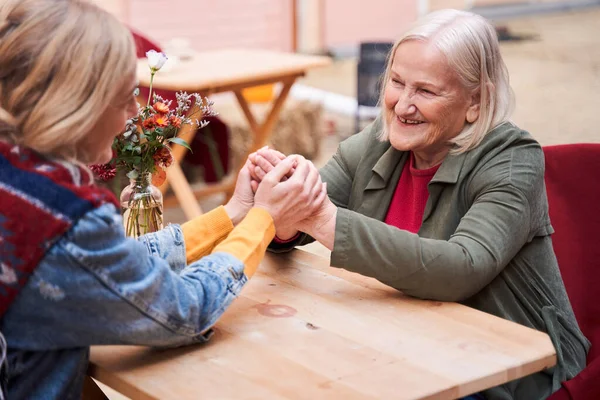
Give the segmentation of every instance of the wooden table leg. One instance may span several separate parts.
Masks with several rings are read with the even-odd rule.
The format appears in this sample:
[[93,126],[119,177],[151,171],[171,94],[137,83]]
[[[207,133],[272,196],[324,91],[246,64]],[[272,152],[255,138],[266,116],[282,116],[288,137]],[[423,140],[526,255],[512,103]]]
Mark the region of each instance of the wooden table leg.
[[176,160],[167,170],[167,180],[169,181],[175,195],[187,219],[192,219],[202,214],[203,212],[195,196],[193,191],[182,170],[180,164]]
[[[261,148],[265,145],[280,114],[284,103],[288,96],[291,88],[296,80],[295,76],[282,80],[283,86],[274,102],[263,123],[259,124],[254,117],[247,101],[244,97],[240,88],[234,91],[239,104],[249,124],[251,130],[254,136],[253,141],[248,151],[242,159],[242,165],[238,166],[238,170],[242,167],[250,153],[251,153]],[[231,197],[235,186],[231,186],[226,192],[227,200]]]

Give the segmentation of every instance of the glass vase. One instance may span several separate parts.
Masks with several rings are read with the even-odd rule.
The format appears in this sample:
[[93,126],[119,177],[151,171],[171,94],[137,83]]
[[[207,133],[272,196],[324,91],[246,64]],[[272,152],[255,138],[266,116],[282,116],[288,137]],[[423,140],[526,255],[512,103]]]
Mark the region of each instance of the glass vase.
[[120,202],[123,215],[123,222],[126,235],[132,237],[136,238],[150,232],[155,232],[163,228],[163,197],[161,191],[151,183],[152,176],[149,172],[145,174],[140,174],[136,179],[130,179],[130,184],[122,190],[120,197]]

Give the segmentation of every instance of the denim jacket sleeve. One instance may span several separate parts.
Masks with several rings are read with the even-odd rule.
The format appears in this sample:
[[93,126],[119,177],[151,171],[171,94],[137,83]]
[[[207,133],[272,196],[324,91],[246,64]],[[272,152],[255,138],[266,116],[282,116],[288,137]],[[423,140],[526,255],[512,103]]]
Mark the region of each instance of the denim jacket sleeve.
[[2,321],[2,329],[11,347],[26,350],[46,350],[102,344],[129,344],[159,346],[177,346],[206,340],[206,333],[236,297],[247,280],[243,263],[228,253],[213,253],[185,267],[185,249],[179,225],[172,225],[163,232],[145,237],[140,241],[124,237],[121,218],[111,204],[89,213],[64,237],[50,250]]
[[165,260],[169,266],[174,272],[179,273],[185,268],[187,262],[186,258],[184,238],[180,226],[171,224],[159,231],[141,236],[137,239],[145,245],[149,254],[161,258]]

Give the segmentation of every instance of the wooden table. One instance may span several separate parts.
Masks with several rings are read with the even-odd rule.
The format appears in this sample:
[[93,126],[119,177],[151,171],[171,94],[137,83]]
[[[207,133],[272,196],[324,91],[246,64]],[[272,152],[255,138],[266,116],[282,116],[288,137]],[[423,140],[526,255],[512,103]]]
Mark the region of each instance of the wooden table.
[[[178,62],[168,69],[159,71],[155,76],[153,88],[177,91],[197,92],[205,96],[223,92],[233,92],[248,122],[254,137],[249,153],[265,145],[292,86],[296,79],[304,75],[309,69],[330,64],[330,59],[325,57],[257,50],[227,49],[229,50],[210,51],[198,53],[188,60]],[[218,192],[232,193],[235,183],[235,175],[223,183],[196,191],[192,190],[179,165],[185,154],[185,147],[174,146],[173,151],[176,162],[168,169],[166,184],[160,188],[164,192],[170,184],[178,202],[188,219],[199,215],[203,212],[196,200],[203,195]],[[263,122],[258,122],[252,112],[248,103],[241,93],[244,88],[273,83],[282,83],[281,90],[274,100],[270,111]],[[150,77],[146,59],[141,59],[138,63],[138,78],[143,86],[148,86]],[[180,136],[190,143],[197,131],[187,124],[180,132]],[[173,201],[165,198],[165,206],[172,205]],[[239,170],[241,166],[236,166],[235,171]]]
[[122,346],[92,348],[90,372],[93,377],[134,399],[448,399],[462,397],[553,366],[557,360],[549,337],[545,334],[458,304],[418,300],[406,297],[374,280],[328,266],[328,259],[298,250],[288,255],[268,254],[255,276],[216,325],[214,338],[207,344],[167,350]]

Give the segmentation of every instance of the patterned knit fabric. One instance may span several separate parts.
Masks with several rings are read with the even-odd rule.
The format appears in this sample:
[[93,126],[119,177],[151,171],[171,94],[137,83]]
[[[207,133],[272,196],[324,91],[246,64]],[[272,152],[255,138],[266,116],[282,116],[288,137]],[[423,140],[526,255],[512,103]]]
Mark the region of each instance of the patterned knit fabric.
[[28,149],[0,141],[0,317],[4,314],[21,289],[25,286],[30,276],[48,251],[84,214],[105,203],[109,202],[119,206],[112,192],[94,186],[90,175],[82,168],[66,162],[51,161]]

